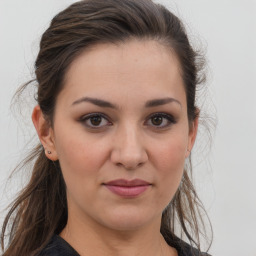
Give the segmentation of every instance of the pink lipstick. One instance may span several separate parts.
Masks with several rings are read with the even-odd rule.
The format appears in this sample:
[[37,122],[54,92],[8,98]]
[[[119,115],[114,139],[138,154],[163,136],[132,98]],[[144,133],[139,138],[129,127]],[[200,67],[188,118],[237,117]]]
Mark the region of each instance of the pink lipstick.
[[119,180],[114,180],[103,184],[109,189],[109,190],[115,194],[116,194],[123,197],[136,197],[143,193],[144,191],[148,189],[151,185],[150,183],[143,180],[137,179],[131,180],[131,181],[123,179],[117,179]]

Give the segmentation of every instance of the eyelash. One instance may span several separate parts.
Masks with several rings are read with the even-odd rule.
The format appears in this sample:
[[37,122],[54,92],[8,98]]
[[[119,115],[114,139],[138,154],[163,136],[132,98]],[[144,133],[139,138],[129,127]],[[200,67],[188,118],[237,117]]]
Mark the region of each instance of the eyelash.
[[[111,126],[112,124],[108,117],[105,114],[101,113],[91,113],[82,117],[81,117],[80,121],[87,127],[94,130],[101,129],[107,126]],[[151,120],[152,123],[152,118],[156,117],[160,117],[163,118],[163,123],[165,119],[167,122],[167,124],[163,126],[159,125],[160,126],[155,125],[157,126],[151,125],[156,129],[163,129],[168,127],[176,123],[176,121],[174,117],[172,115],[159,112],[161,113],[155,113],[150,115],[147,119],[147,120]],[[92,125],[85,123],[94,117],[99,117],[105,119],[108,123],[106,125],[100,126],[95,126],[91,124]],[[101,120],[102,123],[102,119]]]
[[155,117],[160,117],[166,120],[167,122],[167,124],[163,126],[154,126],[153,124],[154,128],[159,129],[163,129],[168,127],[171,126],[171,125],[176,123],[176,122],[175,118],[171,115],[166,113],[161,113],[161,112],[159,113],[155,113],[150,115],[147,119],[152,121],[152,118]]
[[95,126],[86,124],[87,121],[94,117],[100,117],[108,121],[108,124],[106,126],[112,126],[110,125],[112,125],[110,121],[109,120],[109,119],[105,114],[101,113],[91,113],[87,115],[86,115],[82,117],[81,117],[80,121],[87,127],[93,129],[100,129],[104,127],[106,127],[104,126]]

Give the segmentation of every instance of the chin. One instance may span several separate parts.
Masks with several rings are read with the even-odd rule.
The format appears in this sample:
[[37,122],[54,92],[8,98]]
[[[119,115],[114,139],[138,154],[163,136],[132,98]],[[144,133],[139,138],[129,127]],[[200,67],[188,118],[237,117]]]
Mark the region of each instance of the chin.
[[[147,211],[146,213],[142,211],[133,211],[130,209],[125,209],[127,210],[120,211],[116,211],[109,214],[105,214],[104,218],[105,219],[101,221],[104,226],[106,226],[111,229],[119,231],[132,231],[140,229],[148,225],[152,222],[154,222],[157,218],[158,217],[153,214],[151,212],[151,214]],[[159,216],[160,216],[161,219],[161,213]]]

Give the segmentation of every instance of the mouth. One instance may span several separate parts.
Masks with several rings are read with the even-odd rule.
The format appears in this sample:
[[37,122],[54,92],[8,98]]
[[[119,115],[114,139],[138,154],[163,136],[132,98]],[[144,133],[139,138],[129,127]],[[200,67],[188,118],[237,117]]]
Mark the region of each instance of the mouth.
[[122,197],[130,198],[135,197],[137,197],[147,190],[148,188],[152,186],[152,184],[148,182],[143,180],[137,179],[132,180],[118,179],[119,180],[115,180],[105,183],[102,184],[113,193]]

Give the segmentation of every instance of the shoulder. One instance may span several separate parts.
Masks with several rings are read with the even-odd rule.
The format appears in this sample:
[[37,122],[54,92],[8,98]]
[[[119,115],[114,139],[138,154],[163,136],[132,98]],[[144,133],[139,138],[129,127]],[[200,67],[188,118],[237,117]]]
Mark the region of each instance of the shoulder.
[[206,253],[201,252],[197,249],[193,247],[193,246],[189,244],[177,237],[173,235],[167,237],[166,241],[168,244],[176,249],[178,253],[178,256],[212,256]]
[[178,252],[178,256],[212,256],[206,253],[201,252],[197,249],[186,243],[182,241],[181,241],[177,247],[176,248]]
[[46,246],[39,254],[38,256],[79,256],[79,254],[63,239],[60,236],[56,235],[55,234]]
[[179,252],[178,255],[179,256],[212,256],[206,253],[200,252],[196,249],[190,246],[191,245],[187,245],[183,247],[182,247]]

